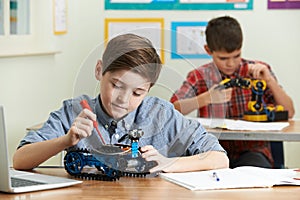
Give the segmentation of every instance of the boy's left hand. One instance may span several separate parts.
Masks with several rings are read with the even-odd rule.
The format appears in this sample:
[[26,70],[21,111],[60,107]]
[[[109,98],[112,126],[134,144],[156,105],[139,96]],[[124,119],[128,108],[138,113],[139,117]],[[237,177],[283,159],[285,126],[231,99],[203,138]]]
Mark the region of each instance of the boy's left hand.
[[249,68],[248,72],[250,76],[251,76],[255,79],[264,80],[268,83],[270,80],[274,79],[274,78],[271,73],[267,65],[265,65],[261,63],[257,63],[253,64],[248,64]]
[[146,161],[155,161],[157,162],[157,166],[156,166],[151,169],[150,168],[150,173],[158,172],[162,171],[166,172],[170,171],[168,170],[174,163],[176,158],[168,158],[162,155],[151,145],[147,145],[147,146],[142,147],[141,146],[142,156]]

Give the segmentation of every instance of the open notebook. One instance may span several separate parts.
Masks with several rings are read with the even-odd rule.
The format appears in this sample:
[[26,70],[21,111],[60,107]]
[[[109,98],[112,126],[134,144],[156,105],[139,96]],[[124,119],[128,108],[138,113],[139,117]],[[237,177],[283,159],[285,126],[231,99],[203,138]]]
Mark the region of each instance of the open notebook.
[[299,172],[293,169],[270,169],[257,167],[247,166],[243,166],[232,169],[228,168],[226,169],[222,169],[203,171],[192,172],[178,173],[160,173],[160,177],[169,181],[175,183],[191,190],[205,190],[222,189],[245,188],[270,187],[280,185],[291,185],[300,186],[300,181],[297,177]]
[[23,171],[14,170],[9,167],[8,151],[7,144],[6,132],[5,128],[4,113],[3,106],[0,105],[0,192],[15,193],[27,192],[41,190],[57,188],[69,186],[81,183],[82,181],[59,177],[39,174]]

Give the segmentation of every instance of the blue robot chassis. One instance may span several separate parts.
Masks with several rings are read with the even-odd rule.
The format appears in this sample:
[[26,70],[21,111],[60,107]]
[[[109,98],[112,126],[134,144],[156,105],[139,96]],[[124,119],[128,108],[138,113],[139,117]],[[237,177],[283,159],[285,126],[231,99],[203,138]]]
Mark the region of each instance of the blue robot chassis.
[[144,177],[149,174],[149,170],[158,164],[154,161],[148,162],[143,158],[141,157],[141,153],[138,146],[138,141],[142,134],[136,130],[135,130],[127,134],[126,134],[124,138],[120,138],[119,142],[127,137],[131,140],[131,145],[122,144],[108,145],[102,145],[98,147],[100,148],[90,150],[86,149],[78,149],[72,150],[67,153],[64,158],[64,166],[66,171],[71,175],[77,178],[97,180],[108,181],[113,181],[118,180],[121,176]]

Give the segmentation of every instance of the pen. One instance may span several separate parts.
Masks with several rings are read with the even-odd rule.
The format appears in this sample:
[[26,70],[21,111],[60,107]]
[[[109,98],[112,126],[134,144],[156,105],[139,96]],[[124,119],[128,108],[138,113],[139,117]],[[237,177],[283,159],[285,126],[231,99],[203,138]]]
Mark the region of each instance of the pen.
[[[99,129],[98,128],[98,124],[96,120],[93,120],[93,125],[97,132],[100,137],[101,140],[104,145],[105,143],[105,142],[102,136],[102,134],[101,134]],[[84,108],[85,108],[91,111],[92,111],[92,110],[89,105],[87,101],[86,100],[82,100],[80,103],[83,109]]]
[[214,177],[216,181],[220,181],[220,179],[215,171],[214,173],[213,171],[213,177]]

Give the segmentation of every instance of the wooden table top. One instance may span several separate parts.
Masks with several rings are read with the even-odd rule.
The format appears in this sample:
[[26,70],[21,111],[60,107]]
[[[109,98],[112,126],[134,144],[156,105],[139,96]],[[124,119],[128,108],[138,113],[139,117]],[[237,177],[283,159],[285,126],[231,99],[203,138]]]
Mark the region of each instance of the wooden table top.
[[[147,199],[156,199],[154,200],[163,199],[163,200],[170,199],[172,200],[177,199],[209,199],[228,200],[241,199],[246,200],[250,199],[261,200],[267,199],[278,200],[286,199],[291,200],[300,200],[300,186],[278,186],[270,188],[261,188],[239,189],[221,190],[199,191],[192,191],[157,177],[136,178],[132,177],[121,177],[118,181],[110,182],[91,180],[84,180],[82,184],[65,188],[18,194],[12,194],[0,193],[0,200],[25,200],[29,199],[46,200],[54,200],[97,199]],[[65,177],[70,177],[63,168],[38,168],[34,171],[40,173]]]

